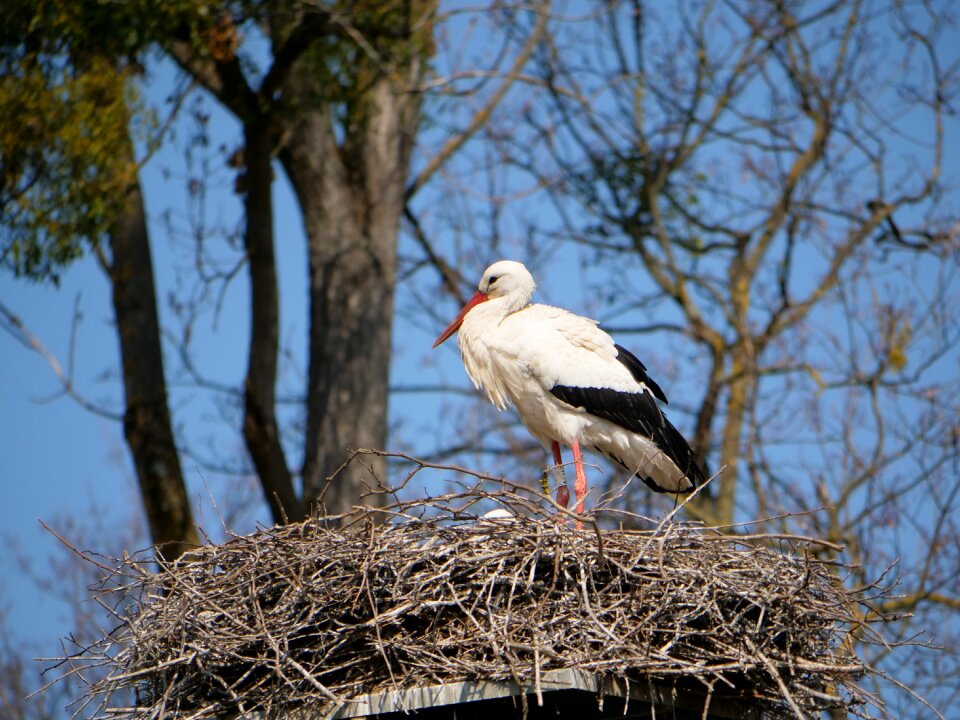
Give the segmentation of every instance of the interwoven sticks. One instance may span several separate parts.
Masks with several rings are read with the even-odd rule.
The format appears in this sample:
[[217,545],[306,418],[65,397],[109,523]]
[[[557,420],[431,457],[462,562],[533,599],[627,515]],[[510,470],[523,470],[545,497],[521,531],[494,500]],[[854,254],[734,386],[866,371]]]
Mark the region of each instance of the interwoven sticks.
[[[409,511],[385,524],[363,515],[349,529],[336,529],[315,521],[274,528],[198,550],[191,558],[155,573],[131,560],[120,565],[136,598],[123,627],[85,653],[109,661],[110,674],[90,689],[96,716],[143,718],[198,718],[309,705],[321,714],[354,697],[378,691],[474,680],[536,681],[545,671],[568,668],[682,688],[710,697],[731,697],[771,718],[810,715],[837,703],[857,712],[864,700],[854,682],[865,670],[843,641],[847,632],[859,628],[855,596],[844,590],[830,568],[805,554],[787,553],[788,541],[744,540],[673,522],[646,532],[580,530],[554,516],[457,520],[443,498],[419,504],[434,515],[413,520]],[[124,709],[115,707],[124,691],[135,689],[136,701]]]

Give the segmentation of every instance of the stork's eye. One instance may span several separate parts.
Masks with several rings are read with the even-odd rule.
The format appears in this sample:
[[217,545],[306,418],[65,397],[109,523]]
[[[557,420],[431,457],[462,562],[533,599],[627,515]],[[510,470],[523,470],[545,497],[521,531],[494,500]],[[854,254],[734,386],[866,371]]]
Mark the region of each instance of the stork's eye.
[[488,281],[488,286],[493,284],[498,280],[498,276],[491,276]]

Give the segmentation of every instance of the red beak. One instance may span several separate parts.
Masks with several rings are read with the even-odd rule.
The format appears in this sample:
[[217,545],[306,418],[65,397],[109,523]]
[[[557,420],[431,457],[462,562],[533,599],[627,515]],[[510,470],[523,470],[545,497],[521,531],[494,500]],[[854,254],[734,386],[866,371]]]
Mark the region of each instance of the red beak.
[[436,348],[456,332],[461,326],[466,315],[472,308],[488,299],[487,295],[478,291],[464,306],[453,321],[444,330],[431,347]]

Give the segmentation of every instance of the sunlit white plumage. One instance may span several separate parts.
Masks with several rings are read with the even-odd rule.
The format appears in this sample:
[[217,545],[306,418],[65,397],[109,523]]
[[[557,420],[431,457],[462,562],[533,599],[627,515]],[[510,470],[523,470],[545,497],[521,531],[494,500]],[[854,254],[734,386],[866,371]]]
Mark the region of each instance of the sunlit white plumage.
[[[687,492],[704,478],[687,443],[664,416],[655,398],[667,401],[659,387],[648,377],[643,364],[599,328],[596,322],[555,307],[530,303],[536,284],[523,264],[505,260],[492,264],[483,274],[478,291],[436,341],[434,348],[459,329],[458,341],[465,369],[476,386],[485,390],[492,403],[501,410],[513,403],[524,425],[547,448],[552,450],[556,464],[561,464],[559,444],[573,448],[577,477],[577,511],[581,511],[586,482],[580,457],[580,446],[601,452],[638,474],[653,489],[665,492]],[[557,497],[564,506],[569,496],[563,486]]]

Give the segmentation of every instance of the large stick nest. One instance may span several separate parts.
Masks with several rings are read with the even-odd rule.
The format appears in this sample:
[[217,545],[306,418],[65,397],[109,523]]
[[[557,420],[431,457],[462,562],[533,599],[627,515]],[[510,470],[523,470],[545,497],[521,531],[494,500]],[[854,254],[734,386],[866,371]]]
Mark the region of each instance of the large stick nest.
[[130,596],[119,628],[72,659],[106,662],[109,672],[91,686],[86,708],[98,717],[201,718],[309,706],[319,717],[355,697],[380,691],[471,680],[508,680],[536,684],[545,671],[569,668],[700,693],[704,699],[732,697],[765,717],[798,717],[841,705],[859,715],[869,701],[855,682],[867,669],[849,649],[851,634],[867,632],[857,608],[863,596],[843,589],[836,567],[815,558],[802,538],[735,536],[672,521],[646,531],[603,530],[589,524],[577,531],[570,519],[547,512],[512,492],[499,492],[493,498],[527,514],[505,519],[478,519],[447,498],[402,506],[391,515],[361,513],[343,530],[318,520],[272,528],[199,549],[190,558],[155,569],[143,559],[123,559],[114,569]]

